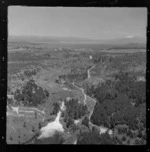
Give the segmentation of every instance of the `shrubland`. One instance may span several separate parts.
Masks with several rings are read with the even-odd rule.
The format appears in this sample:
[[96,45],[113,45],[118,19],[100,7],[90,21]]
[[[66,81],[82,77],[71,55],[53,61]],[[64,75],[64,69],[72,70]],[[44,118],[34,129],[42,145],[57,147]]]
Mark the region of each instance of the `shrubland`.
[[17,104],[20,104],[21,103],[26,106],[33,106],[37,107],[40,104],[42,104],[46,102],[46,100],[49,96],[49,92],[47,90],[43,90],[43,88],[37,85],[34,80],[30,80],[23,86],[22,90],[17,89],[14,95],[14,97],[16,101]]

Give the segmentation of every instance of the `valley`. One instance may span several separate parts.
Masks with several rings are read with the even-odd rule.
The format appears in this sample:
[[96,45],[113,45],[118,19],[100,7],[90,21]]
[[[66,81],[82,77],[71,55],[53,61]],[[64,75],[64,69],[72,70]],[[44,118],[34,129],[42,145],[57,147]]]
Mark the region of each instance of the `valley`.
[[14,42],[8,44],[8,79],[7,102],[7,144],[90,144],[141,145],[146,144],[146,50],[142,48],[126,48],[116,49],[112,48],[108,49],[104,49],[99,47],[86,49],[87,46],[79,46],[74,48],[66,47],[50,47],[50,43],[32,43]]

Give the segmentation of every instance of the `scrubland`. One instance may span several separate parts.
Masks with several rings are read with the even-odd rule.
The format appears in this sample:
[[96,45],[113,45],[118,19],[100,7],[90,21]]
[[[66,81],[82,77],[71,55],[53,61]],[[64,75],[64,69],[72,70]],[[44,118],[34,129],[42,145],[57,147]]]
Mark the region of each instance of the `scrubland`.
[[[88,49],[88,52],[86,49],[58,48],[49,48],[46,44],[10,43],[8,50],[8,95],[7,104],[10,108],[6,113],[12,113],[7,115],[7,143],[10,144],[91,144],[110,144],[141,145],[146,144],[146,51],[143,49],[124,49],[116,50]],[[38,137],[41,133],[40,129],[45,126],[50,122],[54,121],[60,109],[61,102],[65,102],[65,108],[60,118],[60,122],[64,129],[64,133],[57,132],[51,137],[38,140]],[[108,131],[102,134],[99,133],[99,130],[102,126],[112,130],[113,134],[108,134]],[[18,114],[11,109],[14,107],[20,107],[20,113]],[[77,88],[82,88],[87,95],[86,104],[84,104],[85,97],[82,91]],[[90,70],[90,77],[88,77],[88,70],[94,66],[94,68]],[[22,114],[21,112],[21,108],[27,109]],[[27,110],[32,112],[26,112]]]

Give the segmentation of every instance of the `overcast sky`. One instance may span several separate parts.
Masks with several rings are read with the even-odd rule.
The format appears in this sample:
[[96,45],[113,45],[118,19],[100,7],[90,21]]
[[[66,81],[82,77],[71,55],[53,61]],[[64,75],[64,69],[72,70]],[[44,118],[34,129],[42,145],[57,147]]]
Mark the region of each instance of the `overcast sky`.
[[114,38],[133,37],[135,36],[146,37],[147,15],[147,8],[115,8],[117,7],[112,8],[96,7],[98,8],[92,7],[82,8],[72,7],[68,8],[58,7],[30,7],[12,6],[8,7],[8,31],[9,35],[26,35],[49,36],[58,36],[62,37],[66,36],[77,37],[81,37],[93,39],[109,39]]

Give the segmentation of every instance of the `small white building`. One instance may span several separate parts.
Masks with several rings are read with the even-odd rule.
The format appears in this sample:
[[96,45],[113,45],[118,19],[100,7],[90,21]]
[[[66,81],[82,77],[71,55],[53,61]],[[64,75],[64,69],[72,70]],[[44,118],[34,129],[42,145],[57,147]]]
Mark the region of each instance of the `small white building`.
[[10,95],[12,94],[8,95],[7,94],[7,98],[12,99],[14,99],[14,95]]
[[93,57],[91,56],[88,57],[91,59],[93,59]]
[[80,119],[76,120],[74,120],[74,124],[76,124],[77,125],[80,121]]
[[67,97],[66,100],[69,101],[72,99],[69,97]]
[[113,131],[109,129],[109,131],[108,128],[102,127],[101,125],[100,130],[100,134],[106,133],[108,131],[108,134],[111,135],[113,134]]
[[137,81],[146,81],[144,76],[139,76],[137,79]]

